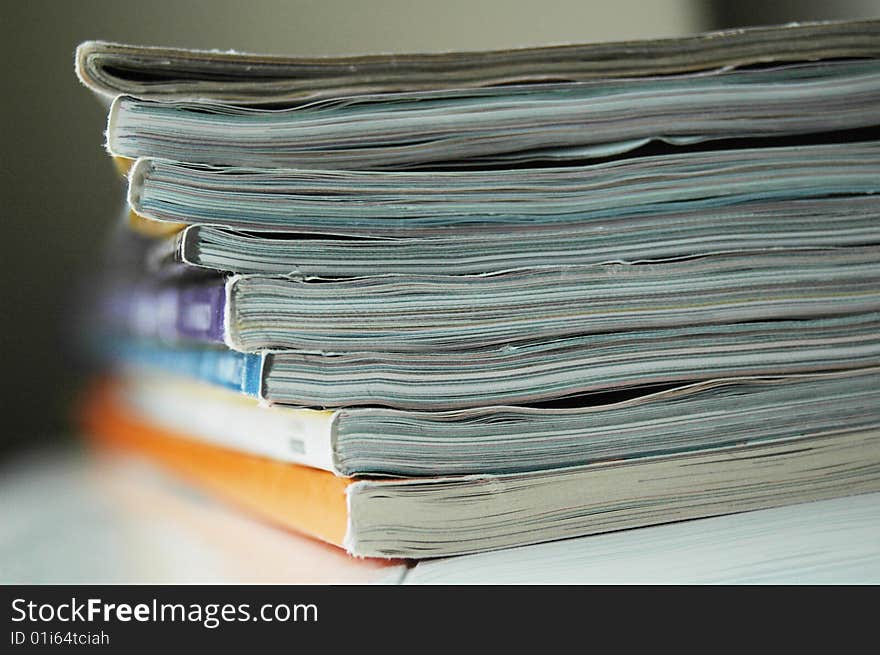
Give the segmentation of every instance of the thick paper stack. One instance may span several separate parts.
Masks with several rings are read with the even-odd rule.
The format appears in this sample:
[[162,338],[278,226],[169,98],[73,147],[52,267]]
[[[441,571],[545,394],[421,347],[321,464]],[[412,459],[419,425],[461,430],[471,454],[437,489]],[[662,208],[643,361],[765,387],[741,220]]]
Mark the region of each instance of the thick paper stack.
[[880,21],[743,30],[670,40],[480,53],[299,59],[84,43],[77,52],[77,73],[110,106],[106,142],[128,181],[127,229],[116,236],[89,341],[109,369],[85,412],[90,430],[104,441],[137,449],[270,520],[368,557],[420,559],[480,552],[686,519],[880,491],[880,37]]

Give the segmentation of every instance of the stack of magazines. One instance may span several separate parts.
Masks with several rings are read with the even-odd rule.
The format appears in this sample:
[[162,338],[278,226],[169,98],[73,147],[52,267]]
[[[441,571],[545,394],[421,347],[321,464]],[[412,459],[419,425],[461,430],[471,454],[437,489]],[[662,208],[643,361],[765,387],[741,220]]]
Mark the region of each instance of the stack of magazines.
[[113,239],[105,283],[91,315],[90,346],[106,363],[107,373],[89,397],[83,416],[96,441],[147,454],[229,501],[287,528],[340,546],[354,556],[410,560],[469,554],[676,521],[880,491],[880,117],[880,20],[749,29],[664,40],[482,52],[307,59],[87,43],[77,49],[77,75],[110,107],[105,142],[128,184],[125,227]]

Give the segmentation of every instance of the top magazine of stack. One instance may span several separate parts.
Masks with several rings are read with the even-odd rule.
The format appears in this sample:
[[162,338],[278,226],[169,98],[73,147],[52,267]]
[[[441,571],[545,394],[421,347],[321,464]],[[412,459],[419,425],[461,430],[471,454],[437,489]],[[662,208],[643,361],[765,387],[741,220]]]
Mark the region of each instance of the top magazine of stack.
[[76,53],[76,71],[82,81],[108,104],[119,94],[159,100],[193,100],[244,105],[294,105],[320,99],[375,93],[434,90],[442,88],[473,88],[530,83],[578,82],[595,79],[658,76],[787,62],[870,57],[880,55],[880,21],[852,21],[798,24],[732,30],[679,38],[608,43],[566,45],[496,51],[423,54],[394,54],[320,58],[243,54],[231,51],[203,51],[158,47],[143,47],[96,41],[84,42]]

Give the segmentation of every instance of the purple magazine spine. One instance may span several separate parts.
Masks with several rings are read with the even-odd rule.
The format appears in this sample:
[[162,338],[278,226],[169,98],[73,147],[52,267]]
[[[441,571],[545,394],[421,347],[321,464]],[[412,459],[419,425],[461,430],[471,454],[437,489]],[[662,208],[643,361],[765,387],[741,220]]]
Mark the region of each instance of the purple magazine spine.
[[178,289],[177,312],[175,328],[178,338],[225,343],[225,315],[226,293],[225,282],[209,286],[185,287]]
[[105,307],[109,321],[133,336],[173,343],[180,342],[225,343],[225,315],[226,291],[224,279],[198,284],[158,286],[151,285],[116,288]]

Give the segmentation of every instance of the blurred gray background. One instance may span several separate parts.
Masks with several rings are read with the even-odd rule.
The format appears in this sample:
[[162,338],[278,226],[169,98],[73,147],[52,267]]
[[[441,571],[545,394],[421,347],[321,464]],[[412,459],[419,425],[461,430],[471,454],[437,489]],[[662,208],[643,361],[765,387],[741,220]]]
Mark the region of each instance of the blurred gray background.
[[102,146],[105,111],[73,77],[73,53],[82,40],[99,39],[147,44],[309,55],[500,48],[555,43],[673,36],[711,29],[804,20],[880,16],[880,0],[776,1],[619,0],[595,2],[580,0],[290,0],[206,1],[160,0],[129,2],[121,0],[5,1],[0,39],[3,50],[3,160],[0,172],[3,218],[2,261],[11,272],[2,285],[2,426],[0,456],[24,445],[38,445],[72,434],[71,412],[85,373],[71,349],[71,295],[76,285],[99,261],[104,235],[117,218],[124,188]]

